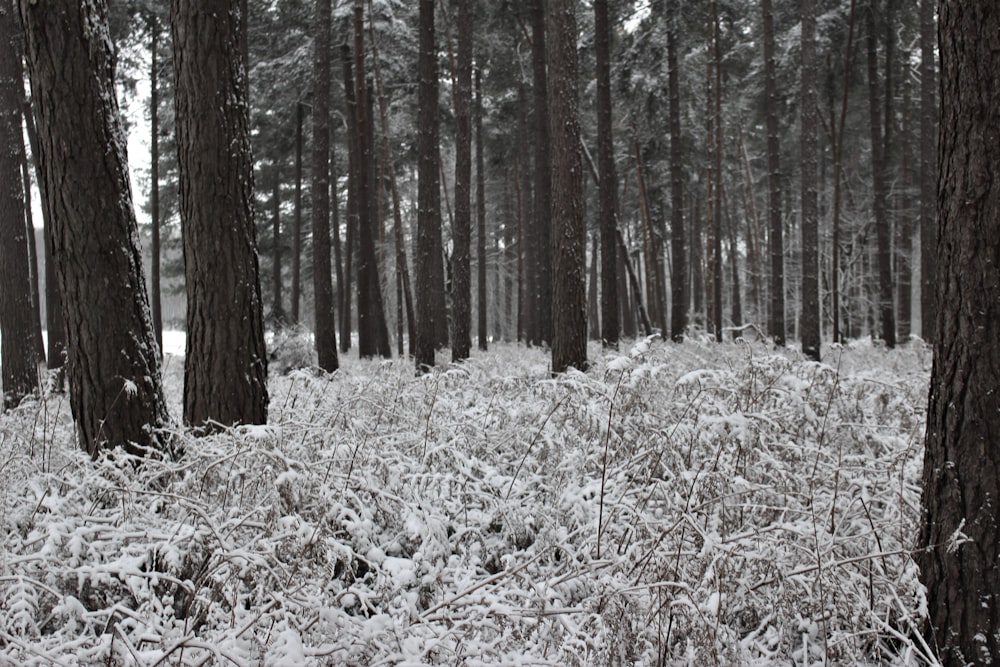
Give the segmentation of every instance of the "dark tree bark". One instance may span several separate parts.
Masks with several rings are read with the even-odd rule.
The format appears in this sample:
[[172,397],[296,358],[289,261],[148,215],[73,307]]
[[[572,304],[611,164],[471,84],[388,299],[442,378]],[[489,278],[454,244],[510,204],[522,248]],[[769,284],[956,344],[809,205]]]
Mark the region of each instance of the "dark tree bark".
[[996,392],[1000,386],[1000,344],[997,339],[1000,313],[1000,191],[996,186],[995,171],[1000,155],[996,132],[1000,124],[1000,17],[992,0],[942,0],[939,4],[942,114],[940,127],[938,200],[937,285],[937,317],[923,469],[923,520],[916,557],[927,592],[928,644],[938,650],[942,665],[995,664],[1000,657],[1000,597],[1000,523],[995,501],[1000,497],[1000,447],[996,446],[1000,423]]
[[585,371],[587,364],[586,277],[585,273],[586,233],[583,211],[583,181],[578,108],[577,31],[574,0],[546,0],[546,18],[548,79],[551,150],[551,248],[553,280],[551,300],[552,322],[552,373],[561,373],[572,367]]
[[294,184],[291,272],[291,285],[289,318],[292,325],[298,325],[300,321],[301,280],[302,240],[302,192],[303,170],[303,129],[305,113],[305,105],[298,101],[296,108]]
[[418,203],[416,269],[416,302],[417,333],[414,354],[417,371],[426,371],[435,365],[435,350],[436,314],[434,305],[434,290],[441,290],[443,286],[435,281],[434,256],[440,244],[441,222],[438,140],[438,88],[434,20],[434,0],[420,0],[419,8],[418,105]]
[[471,340],[471,187],[472,163],[471,122],[472,78],[472,36],[473,30],[471,0],[458,0],[457,28],[458,36],[458,48],[455,81],[454,105],[455,109],[455,215],[453,230],[452,283],[453,310],[452,319],[452,361],[463,361],[470,356]]
[[240,48],[240,14],[237,0],[172,0],[171,10],[180,193],[187,299],[187,337],[185,361],[184,422],[204,433],[224,426],[265,423],[267,418],[267,367],[253,207],[253,176],[245,70]]
[[331,92],[331,0],[317,0],[315,10],[313,68],[312,141],[312,168],[311,173],[313,253],[314,325],[314,337],[318,366],[326,372],[334,372],[339,366],[334,315],[334,299],[330,250],[330,156]]
[[152,328],[140,252],[136,244],[138,230],[131,197],[124,148],[124,137],[115,94],[111,42],[107,32],[107,5],[101,0],[84,3],[40,3],[24,0],[18,4],[26,36],[26,53],[38,130],[37,153],[44,203],[50,210],[47,234],[63,302],[67,339],[70,402],[81,447],[95,457],[101,449],[121,445],[132,454],[144,455],[161,445],[160,431],[169,421],[162,390],[159,357]]
[[531,320],[533,330],[528,331],[528,343],[538,345],[546,345],[552,342],[553,313],[552,308],[552,273],[554,265],[550,241],[551,220],[550,216],[551,192],[550,121],[548,107],[548,76],[546,64],[547,47],[546,0],[534,0],[532,6],[532,66],[534,105],[534,216],[530,223],[533,227],[534,239],[532,281],[528,283],[528,289],[534,292],[532,303],[534,310]]
[[610,30],[608,0],[594,0],[597,98],[599,193],[599,215],[601,268],[600,272],[601,340],[605,347],[617,349],[620,329],[618,314],[619,310],[617,283],[617,178],[615,166],[613,137],[610,64]]
[[684,211],[684,183],[683,138],[681,130],[680,111],[679,76],[677,57],[677,35],[675,3],[671,3],[669,14],[665,19],[668,23],[667,32],[667,60],[669,111],[671,202],[671,255],[672,259],[671,292],[671,339],[677,342],[682,340],[687,324],[688,298],[688,284]]
[[150,145],[151,149],[150,160],[150,221],[151,229],[150,302],[154,335],[162,357],[163,349],[162,333],[163,329],[161,299],[161,241],[160,237],[161,223],[159,180],[159,52],[160,25],[155,15],[151,13],[147,20],[150,33]]
[[19,39],[19,28],[12,2],[0,7],[0,157],[0,275],[2,282],[0,289],[0,364],[2,368],[2,408],[7,409],[16,407],[24,397],[37,390],[38,380],[33,322],[37,323],[32,303],[25,207],[25,196],[21,165],[25,162],[21,123],[20,93],[23,77],[21,59],[16,46]]
[[921,338],[933,343],[935,333],[937,272],[936,261],[936,179],[935,150],[937,141],[935,128],[937,116],[935,93],[936,80],[935,59],[935,0],[920,0],[920,147],[919,151],[920,169],[919,181],[920,195],[920,263],[921,285],[920,296],[921,318]]
[[375,250],[376,202],[374,144],[374,111],[365,69],[364,30],[364,0],[354,0],[354,68],[356,104],[356,118],[358,151],[355,167],[357,171],[358,227],[358,259],[357,276],[359,355],[363,358],[370,358],[377,355],[387,358],[391,358],[391,349],[385,317],[378,267],[378,258]]
[[801,5],[802,32],[801,37],[801,171],[802,307],[800,318],[800,336],[803,354],[814,361],[820,361],[820,324],[818,270],[818,242],[817,141],[818,111],[816,89],[815,37],[816,25],[815,0],[802,0]]
[[481,70],[477,67],[475,71],[475,109],[476,153],[476,204],[477,226],[477,328],[478,348],[482,351],[488,350],[487,296],[486,218],[483,113]]
[[785,346],[784,255],[779,127],[772,0],[761,0],[763,20],[763,40],[765,75],[768,180],[769,220],[769,246],[771,259],[770,310],[768,331],[777,346]]
[[874,0],[869,0],[867,15],[867,56],[869,99],[869,110],[873,181],[873,204],[877,242],[879,313],[882,338],[888,348],[894,348],[896,343],[892,267],[891,226],[887,210],[887,195],[886,172],[879,91],[877,40]]

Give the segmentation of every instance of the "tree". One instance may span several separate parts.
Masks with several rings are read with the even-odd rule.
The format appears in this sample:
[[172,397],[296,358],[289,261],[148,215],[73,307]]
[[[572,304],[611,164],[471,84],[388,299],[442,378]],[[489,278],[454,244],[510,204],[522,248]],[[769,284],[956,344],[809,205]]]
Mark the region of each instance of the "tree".
[[336,336],[330,247],[330,149],[331,11],[331,0],[316,0],[313,64],[312,147],[312,201],[314,320],[314,335],[318,366],[325,371],[334,372],[339,366]]
[[0,334],[0,365],[2,369],[2,408],[15,407],[27,395],[37,390],[38,382],[33,322],[38,323],[33,307],[31,291],[22,168],[24,148],[21,125],[20,93],[23,79],[21,59],[15,44],[19,38],[19,28],[12,3],[0,4],[0,156],[0,233]]
[[478,348],[485,352],[488,346],[487,313],[487,266],[486,243],[486,211],[484,141],[483,134],[483,108],[481,70],[477,67],[475,71],[475,116],[476,150],[477,254],[477,326]]
[[[684,185],[683,138],[681,130],[681,121],[677,43],[676,11],[669,11],[667,17],[667,64],[669,107],[671,205],[671,248],[672,264],[671,287],[671,339],[677,342],[682,340],[686,326],[688,302],[686,248],[684,213]],[[677,8],[674,2],[671,10]]]
[[600,273],[601,315],[601,338],[604,346],[614,349],[618,347],[619,331],[617,280],[617,178],[615,170],[612,117],[610,62],[610,33],[608,0],[594,0],[597,100],[598,145],[600,242],[601,269]]
[[453,310],[452,361],[461,361],[469,358],[471,345],[471,187],[472,162],[471,121],[472,81],[472,43],[473,23],[471,0],[458,0],[457,30],[458,40],[456,75],[456,88],[454,97],[455,117],[455,214],[453,233],[452,282]]
[[294,200],[292,238],[291,277],[290,311],[289,316],[291,324],[295,325],[300,324],[301,280],[302,246],[302,192],[303,170],[303,129],[305,114],[305,105],[301,102],[296,102],[295,123]]
[[113,73],[114,61],[108,29],[108,14],[105,0],[77,3],[41,3],[23,0],[18,4],[26,38],[26,54],[37,126],[37,143],[43,198],[50,210],[46,241],[51,248],[66,321],[70,402],[81,447],[95,457],[101,449],[121,445],[132,454],[143,455],[162,445],[160,431],[169,421],[161,384],[160,361],[152,329],[124,149],[124,134],[117,106]]
[[161,264],[160,260],[161,250],[161,217],[159,176],[159,63],[158,58],[159,54],[160,24],[156,15],[151,12],[147,19],[150,36],[150,151],[150,212],[151,246],[150,299],[154,334],[161,353],[163,349],[162,333],[163,329],[161,301]]
[[767,139],[769,244],[771,260],[770,311],[768,331],[777,346],[785,346],[784,284],[784,255],[780,158],[780,145],[778,115],[778,99],[776,77],[775,46],[772,0],[761,0],[762,13],[765,80],[766,125]]
[[552,341],[552,277],[553,263],[550,244],[551,163],[550,159],[550,123],[548,107],[548,78],[546,58],[547,48],[546,0],[535,0],[532,4],[532,66],[534,109],[534,206],[533,219],[528,224],[533,225],[534,247],[531,255],[533,267],[527,289],[533,290],[533,298],[528,300],[533,309],[529,322],[528,343],[537,345],[547,344]]
[[917,559],[927,592],[929,645],[937,647],[943,665],[992,664],[1000,657],[1000,599],[994,593],[1000,589],[1000,522],[994,500],[1000,497],[1000,449],[995,440],[1000,428],[995,389],[1000,385],[1000,351],[995,324],[1000,320],[1000,261],[995,240],[1000,237],[1000,195],[995,186],[994,170],[1000,156],[1000,147],[993,137],[1000,122],[1000,54],[995,47],[995,37],[1000,31],[1000,16],[991,0],[943,0],[939,3],[942,112],[938,155],[940,179],[938,184],[937,311],[923,471],[922,522]]
[[267,414],[267,367],[253,206],[253,173],[250,147],[246,73],[240,45],[241,24],[238,0],[172,0],[171,13],[180,193],[187,299],[187,338],[185,359],[184,422],[206,433],[223,426],[266,423]]
[[801,5],[802,30],[801,35],[801,186],[802,302],[800,320],[800,335],[803,353],[817,362],[820,358],[820,327],[818,267],[818,249],[817,134],[817,111],[815,48],[816,17],[814,0],[802,0]]
[[887,194],[885,158],[880,113],[876,24],[875,15],[875,0],[869,0],[867,15],[867,57],[871,145],[873,184],[873,206],[877,241],[879,309],[882,338],[888,348],[894,348],[896,343],[894,309],[894,295],[892,273],[891,225],[887,211]]
[[920,265],[921,285],[920,296],[921,318],[921,336],[929,342],[933,342],[936,312],[935,220],[936,192],[935,152],[936,146],[935,125],[936,118],[935,95],[936,76],[935,67],[935,39],[934,0],[919,0],[920,32],[920,147],[919,151],[920,231]]
[[441,221],[438,140],[438,90],[434,19],[434,0],[419,0],[419,35],[418,140],[417,146],[418,162],[417,240],[415,285],[416,299],[416,342],[414,348],[415,363],[418,370],[427,370],[435,365],[436,317],[433,291],[443,287],[435,282],[434,255],[439,244],[435,244],[435,237],[441,238]]
[[582,163],[578,109],[577,31],[574,0],[546,0],[546,57],[548,69],[548,101],[551,147],[551,206],[552,306],[552,373],[561,373],[572,367],[585,371],[587,364],[586,275],[586,232],[583,211]]
[[364,0],[355,0],[353,25],[354,43],[354,73],[357,154],[354,164],[357,171],[357,189],[358,259],[357,274],[359,354],[362,358],[371,358],[377,354],[385,358],[392,357],[378,271],[378,262],[374,242],[374,228],[376,224],[376,203],[374,143],[374,118],[373,105],[365,72],[364,27]]

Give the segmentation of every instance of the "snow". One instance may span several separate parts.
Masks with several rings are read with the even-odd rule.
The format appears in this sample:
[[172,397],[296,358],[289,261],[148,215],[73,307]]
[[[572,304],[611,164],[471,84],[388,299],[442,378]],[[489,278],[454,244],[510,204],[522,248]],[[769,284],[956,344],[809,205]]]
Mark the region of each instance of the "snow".
[[[237,428],[195,440],[178,429],[186,458],[129,465],[120,451],[93,461],[77,449],[66,395],[48,394],[0,417],[0,664],[408,664],[524,665],[683,664],[926,664],[928,651],[916,631],[926,616],[926,601],[910,551],[918,523],[922,442],[930,352],[922,343],[889,352],[864,344],[828,350],[825,366],[759,343],[668,342],[647,338],[606,357],[593,345],[591,370],[552,379],[542,351],[501,344],[461,365],[417,377],[410,361],[360,361],[348,354],[334,376],[307,368],[271,377],[269,425]],[[183,334],[164,335],[166,389],[170,406],[179,406],[183,379]]]

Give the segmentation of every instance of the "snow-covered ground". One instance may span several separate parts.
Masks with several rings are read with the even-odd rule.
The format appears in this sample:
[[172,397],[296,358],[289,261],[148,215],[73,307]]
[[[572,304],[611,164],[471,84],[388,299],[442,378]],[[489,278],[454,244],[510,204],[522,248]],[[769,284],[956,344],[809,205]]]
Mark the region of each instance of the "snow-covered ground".
[[[923,596],[909,552],[918,523],[922,438],[930,353],[920,344],[889,352],[867,344],[828,350],[823,365],[760,344],[644,341],[613,355],[591,346],[592,370],[552,379],[543,351],[499,345],[463,364],[417,377],[408,361],[358,361],[352,353],[334,376],[307,369],[278,374],[306,346],[285,340],[270,380],[270,425],[237,429],[197,440],[175,429],[186,454],[180,461],[130,465],[113,456],[93,462],[76,450],[66,396],[49,395],[0,419],[0,664],[367,665],[698,665],[925,664],[927,652],[915,630],[923,616]],[[179,420],[183,337],[165,336],[165,378],[170,402]]]

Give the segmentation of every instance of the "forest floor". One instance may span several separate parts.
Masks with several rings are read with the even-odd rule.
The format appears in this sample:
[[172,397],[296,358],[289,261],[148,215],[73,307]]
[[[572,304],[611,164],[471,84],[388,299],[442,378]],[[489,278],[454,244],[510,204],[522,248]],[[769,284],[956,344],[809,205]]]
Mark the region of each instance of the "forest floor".
[[[917,632],[926,609],[911,552],[918,527],[923,433],[931,352],[920,342],[890,352],[866,342],[826,349],[823,365],[763,344],[639,341],[611,354],[591,345],[592,369],[550,378],[546,352],[500,344],[462,364],[416,377],[410,361],[358,361],[353,351],[334,375],[285,368],[308,356],[308,342],[294,338],[278,341],[270,379],[270,424],[194,439],[179,430],[183,459],[130,465],[119,451],[94,462],[76,449],[67,396],[52,392],[0,418],[0,664],[77,665],[698,665],[927,664],[929,652]],[[184,360],[168,353],[164,375],[172,414],[179,419]]]

